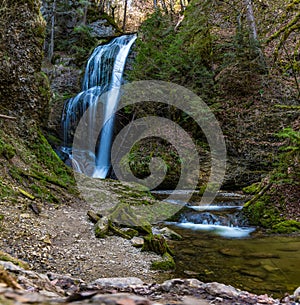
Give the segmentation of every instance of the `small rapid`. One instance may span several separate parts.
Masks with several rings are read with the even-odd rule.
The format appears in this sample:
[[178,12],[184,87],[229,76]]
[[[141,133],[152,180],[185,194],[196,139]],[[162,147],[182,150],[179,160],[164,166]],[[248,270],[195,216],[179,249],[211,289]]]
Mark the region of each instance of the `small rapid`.
[[[255,227],[250,227],[245,224],[245,220],[240,215],[245,199],[244,197],[238,194],[220,192],[212,205],[200,205],[196,198],[196,200],[188,204],[180,200],[180,196],[185,194],[188,191],[184,190],[182,191],[177,191],[176,195],[179,199],[170,201],[174,204],[178,204],[184,206],[182,213],[177,217],[176,221],[166,223],[167,224],[189,230],[208,232],[227,238],[242,238],[250,236],[251,233],[255,231]],[[167,195],[169,191],[159,191],[155,194],[163,195]]]

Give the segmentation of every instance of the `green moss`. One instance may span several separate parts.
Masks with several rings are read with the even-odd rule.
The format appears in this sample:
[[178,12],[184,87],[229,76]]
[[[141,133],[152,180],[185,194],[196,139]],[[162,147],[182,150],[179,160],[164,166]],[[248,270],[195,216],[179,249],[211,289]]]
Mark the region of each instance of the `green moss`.
[[16,152],[15,148],[11,145],[9,144],[5,144],[1,145],[0,143],[0,155],[2,155],[8,160],[12,159],[15,156]]
[[153,235],[152,233],[147,236],[144,237],[144,244],[142,248],[142,251],[149,251],[154,252],[158,254],[163,255],[167,253],[169,254],[173,254],[167,243],[166,239],[162,235],[158,234],[159,235]]
[[283,220],[283,219],[280,215],[280,211],[277,207],[273,206],[270,200],[270,196],[268,195],[263,195],[259,200],[243,209],[243,213],[248,219],[251,225],[260,226],[267,229],[270,229],[275,225]]
[[244,193],[254,195],[258,193],[260,191],[261,187],[261,183],[259,182],[255,183],[254,183],[246,187],[245,187],[242,189]]
[[173,258],[169,253],[165,253],[162,257],[162,260],[152,262],[151,267],[151,269],[156,270],[160,270],[167,271],[175,269],[176,265]]
[[16,265],[19,266],[24,269],[29,269],[29,267],[27,263],[20,260],[2,251],[0,251],[0,260],[5,261],[11,262]]
[[299,232],[300,230],[300,222],[293,220],[285,220],[287,221],[283,221],[273,226],[272,229],[273,232],[278,233],[289,234],[295,232]]

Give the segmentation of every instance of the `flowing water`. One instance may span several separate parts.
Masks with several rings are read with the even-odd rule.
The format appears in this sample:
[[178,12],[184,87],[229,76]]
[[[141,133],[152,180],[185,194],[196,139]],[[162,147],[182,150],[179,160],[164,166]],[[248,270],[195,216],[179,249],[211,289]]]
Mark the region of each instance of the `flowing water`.
[[[175,253],[176,269],[171,277],[194,277],[205,282],[217,281],[245,290],[259,294],[267,293],[276,297],[282,297],[285,292],[292,293],[300,284],[300,236],[267,236],[246,225],[240,214],[245,199],[239,195],[225,193],[219,195],[213,205],[205,206],[197,206],[197,200],[189,203],[188,207],[177,217],[177,221],[166,223],[169,227],[183,236],[184,240],[171,242]],[[177,198],[180,200],[180,193]]]
[[[84,173],[97,178],[106,178],[110,168],[110,153],[113,134],[114,120],[114,116],[119,100],[119,95],[118,90],[122,84],[122,80],[125,64],[131,47],[136,39],[136,35],[124,35],[114,39],[108,44],[97,47],[93,52],[88,61],[83,82],[82,91],[75,97],[71,99],[66,103],[62,120],[64,133],[64,150],[69,156],[76,171]],[[75,160],[72,155],[72,150],[69,144],[72,139],[72,135],[80,119],[87,110],[89,108],[88,135],[81,141],[92,142],[87,144],[87,147],[92,148],[88,152],[82,152],[82,158],[78,158],[80,153],[76,153],[77,159]],[[100,101],[104,106],[104,113],[102,127],[99,139],[98,138],[99,146],[95,144],[95,132],[97,124],[97,105],[100,96],[105,98]],[[86,168],[85,164],[86,160],[86,153],[93,159],[92,170]],[[112,92],[103,96],[107,92]]]

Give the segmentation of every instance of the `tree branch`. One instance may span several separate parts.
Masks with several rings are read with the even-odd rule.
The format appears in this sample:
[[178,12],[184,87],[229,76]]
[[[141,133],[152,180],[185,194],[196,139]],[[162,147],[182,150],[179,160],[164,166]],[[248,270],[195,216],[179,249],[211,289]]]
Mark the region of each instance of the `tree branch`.
[[9,116],[1,114],[0,113],[0,118],[11,120],[16,120],[16,117]]

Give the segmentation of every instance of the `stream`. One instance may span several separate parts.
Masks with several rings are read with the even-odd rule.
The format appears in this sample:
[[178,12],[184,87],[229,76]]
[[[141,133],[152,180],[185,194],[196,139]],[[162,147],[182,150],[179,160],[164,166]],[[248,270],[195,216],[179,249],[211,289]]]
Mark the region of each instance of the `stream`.
[[[183,211],[176,222],[166,222],[165,224],[183,237],[183,241],[175,241],[171,243],[175,254],[176,270],[172,273],[172,277],[193,277],[205,282],[211,282],[216,281],[258,294],[267,294],[277,297],[281,297],[287,292],[292,293],[300,284],[299,268],[300,264],[300,241],[299,236],[266,235],[247,225],[239,215],[245,200],[241,195],[229,193],[220,193],[213,204],[209,206],[197,206],[197,198],[188,204],[188,208]],[[165,191],[157,192],[153,194],[160,197],[169,193]],[[180,200],[180,192],[177,199]]]

